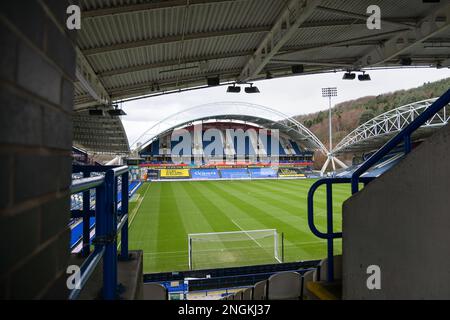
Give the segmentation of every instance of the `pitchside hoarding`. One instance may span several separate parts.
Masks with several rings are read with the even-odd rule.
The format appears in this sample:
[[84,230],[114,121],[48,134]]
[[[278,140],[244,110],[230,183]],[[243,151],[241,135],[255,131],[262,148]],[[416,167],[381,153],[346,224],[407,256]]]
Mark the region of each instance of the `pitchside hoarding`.
[[188,169],[161,169],[160,172],[160,178],[166,179],[169,178],[189,178],[190,176],[190,170]]

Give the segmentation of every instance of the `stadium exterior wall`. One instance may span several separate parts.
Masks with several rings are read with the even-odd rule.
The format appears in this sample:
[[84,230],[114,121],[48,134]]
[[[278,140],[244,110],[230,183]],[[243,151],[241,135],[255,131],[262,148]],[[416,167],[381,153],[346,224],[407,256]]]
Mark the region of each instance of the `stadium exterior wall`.
[[[402,161],[345,202],[343,206],[343,289],[344,299],[450,299],[450,256],[447,251],[450,240],[450,202],[449,198],[450,182],[450,126],[448,124],[415,149]],[[381,289],[369,290],[366,283],[369,276],[367,268],[372,265],[380,266]]]
[[72,118],[76,58],[73,34],[65,27],[66,11],[69,1],[31,1],[3,1],[0,7],[0,112],[0,224],[1,243],[0,276],[0,299],[29,299],[66,298],[66,271],[69,255],[69,190],[71,182]]

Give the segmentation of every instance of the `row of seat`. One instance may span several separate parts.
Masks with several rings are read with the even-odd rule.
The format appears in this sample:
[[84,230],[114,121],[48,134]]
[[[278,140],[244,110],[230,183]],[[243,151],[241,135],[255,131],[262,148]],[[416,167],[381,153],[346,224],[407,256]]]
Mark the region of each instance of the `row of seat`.
[[[276,273],[269,277],[269,279],[258,282],[253,286],[238,291],[223,298],[223,300],[302,300],[304,299],[309,300],[314,299],[314,295],[307,289],[307,283],[310,282],[324,281],[327,279],[328,265],[328,259],[326,258],[321,260],[317,267],[306,272],[303,275],[295,271],[287,271]],[[334,256],[334,277],[337,281],[342,278],[342,256]]]
[[[242,289],[232,294],[226,296],[221,300],[309,300],[314,299],[314,295],[308,290],[307,282],[325,281],[327,279],[328,265],[328,259],[321,260],[317,267],[309,270],[302,274],[296,271],[285,271],[276,273],[272,275],[266,280],[259,281],[253,286]],[[164,286],[158,283],[148,283],[143,285],[143,296],[145,300],[168,300],[168,291]],[[337,280],[342,279],[342,256],[334,256],[334,278]]]

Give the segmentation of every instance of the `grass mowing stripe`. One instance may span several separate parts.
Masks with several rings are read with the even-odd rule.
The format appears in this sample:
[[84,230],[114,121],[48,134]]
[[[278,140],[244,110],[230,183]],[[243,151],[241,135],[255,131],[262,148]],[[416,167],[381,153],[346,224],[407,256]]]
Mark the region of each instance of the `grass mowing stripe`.
[[[276,229],[280,232],[284,232],[286,241],[295,242],[290,240],[290,235],[297,235],[300,233],[304,236],[308,236],[310,235],[289,224],[284,222],[275,215],[270,211],[265,208],[262,208],[254,205],[247,199],[243,196],[238,197],[232,193],[232,190],[226,189],[222,186],[218,188],[218,185],[211,185],[209,190],[212,190],[218,194],[224,194],[224,197],[228,199],[236,204],[239,203],[239,207],[244,211],[249,212],[259,221],[265,221],[268,229]],[[301,247],[294,244],[301,253],[306,249]],[[308,251],[303,253],[307,255]],[[287,254],[285,251],[285,255]]]
[[[143,199],[141,203],[130,205],[133,221],[130,228],[130,249],[144,249],[144,272],[179,271],[187,268],[187,233],[228,231],[237,230],[275,229],[285,233],[285,260],[291,261],[323,258],[326,254],[326,243],[310,233],[306,219],[306,198],[309,188],[317,180],[297,179],[292,180],[219,181],[146,183],[146,189],[142,188],[138,191]],[[320,230],[325,230],[325,211],[326,207],[325,188],[319,188],[315,196],[316,222]],[[348,185],[333,186],[335,218],[336,230],[340,224],[342,200],[350,195]],[[216,248],[224,248],[224,255],[234,247],[226,243]],[[258,258],[258,254],[251,256],[252,251],[256,252],[260,249],[252,249],[246,257],[250,260]],[[340,251],[341,241],[335,241],[336,251]],[[259,248],[253,241],[249,240],[255,248]]]

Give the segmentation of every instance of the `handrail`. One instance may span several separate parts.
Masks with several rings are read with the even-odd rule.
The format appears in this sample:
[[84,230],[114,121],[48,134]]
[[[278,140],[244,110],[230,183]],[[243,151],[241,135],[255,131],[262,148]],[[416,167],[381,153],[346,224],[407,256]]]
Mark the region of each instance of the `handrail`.
[[74,194],[89,190],[97,187],[104,183],[105,179],[103,176],[98,176],[94,177],[77,179],[73,181],[70,190],[71,194]]
[[[117,167],[89,166],[86,167],[74,166],[73,170],[83,173],[85,178],[74,180],[70,190],[72,194],[83,192],[83,210],[81,210],[83,219],[83,255],[87,257],[80,268],[80,280],[77,287],[69,292],[69,299],[77,299],[83,288],[98,265],[101,259],[103,259],[103,299],[117,299],[117,234],[121,231],[121,247],[120,260],[129,260],[128,249],[128,166]],[[94,208],[96,220],[95,227],[95,238],[93,241],[95,248],[93,252],[89,254],[90,248],[90,233],[89,223],[92,212],[90,204],[90,190],[95,189],[95,208]],[[121,177],[122,188],[121,189],[121,207],[119,211],[117,207],[118,195],[118,187],[119,177]],[[104,175],[89,177],[92,172],[102,172]],[[75,210],[74,214],[79,215],[80,210]]]
[[400,143],[404,142],[405,155],[411,151],[411,134],[416,130],[423,125],[450,102],[450,89],[445,93],[423,112],[412,122],[391,139],[376,152],[357,169],[352,175],[351,180],[352,186],[351,186],[353,194],[359,191],[358,185],[360,177],[364,173],[379,161]]
[[[334,233],[333,228],[332,185],[338,183],[351,183],[351,188],[352,194],[358,192],[359,188],[359,183],[364,183],[365,185],[376,178],[373,177],[361,177],[366,171],[376,164],[385,156],[395,148],[399,143],[404,142],[404,150],[406,155],[412,150],[411,141],[411,136],[413,132],[419,128],[435,115],[450,102],[450,89],[449,89],[413,121],[409,124],[377,151],[358,168],[354,172],[350,178],[327,178],[316,181],[311,187],[308,193],[308,225],[313,234],[322,239],[326,239],[328,243],[327,250],[328,263],[327,274],[327,281],[333,281],[334,277],[333,254],[333,240],[337,238],[342,238],[342,232]],[[314,194],[318,187],[324,184],[327,186],[327,232],[325,233],[318,230],[314,223]]]
[[128,172],[128,166],[120,166],[122,167],[118,167],[111,169],[114,173],[115,178],[116,177],[125,173]]
[[96,250],[85,260],[80,268],[81,274],[79,287],[71,291],[69,295],[69,300],[74,300],[78,298],[81,292],[81,290],[85,285],[95,269],[103,256],[105,251],[104,247]]
[[[327,255],[328,259],[327,278],[330,282],[334,280],[334,267],[333,263],[334,251],[334,239],[342,238],[342,232],[334,232],[333,227],[333,209],[332,186],[334,184],[338,184],[351,183],[351,178],[325,178],[317,181],[312,185],[308,193],[307,201],[308,215],[308,225],[313,234],[319,238],[327,240]],[[326,185],[327,213],[327,233],[319,231],[314,222],[314,195],[318,188],[323,185]],[[374,179],[373,177],[365,177],[360,179],[365,185]]]

